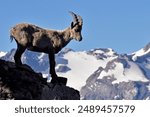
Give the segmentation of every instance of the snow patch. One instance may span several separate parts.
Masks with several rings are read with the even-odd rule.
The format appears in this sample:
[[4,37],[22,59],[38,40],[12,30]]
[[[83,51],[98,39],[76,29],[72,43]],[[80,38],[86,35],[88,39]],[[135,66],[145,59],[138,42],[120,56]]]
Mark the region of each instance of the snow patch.
[[147,87],[150,92],[150,83]]
[[131,62],[128,61],[128,63],[130,66],[130,68],[124,68],[122,63],[119,63],[115,62],[115,67],[114,69],[110,69],[107,71],[103,70],[98,78],[99,79],[101,79],[105,77],[111,77],[117,79],[111,83],[113,83],[113,84],[122,82],[125,81],[123,82],[136,81],[140,81],[147,82],[149,81],[145,76],[139,67],[135,63]]
[[131,54],[132,56],[133,54],[132,59],[134,61],[138,60],[137,59],[137,58],[149,53],[150,51],[150,47],[146,52],[143,48],[138,51]]
[[6,52],[0,52],[0,57],[2,57],[6,55],[8,53]]
[[67,85],[75,88],[79,90],[82,89],[80,88],[86,84],[87,77],[88,78],[91,74],[92,73],[97,70],[99,66],[101,66],[105,67],[106,65],[106,63],[105,62],[101,60],[97,60],[96,57],[95,57],[84,52],[70,52],[66,54],[65,53],[64,58],[68,60],[68,61],[67,67],[72,69],[71,70],[65,73],[62,73],[58,72],[57,74],[64,77],[67,77],[68,79]]

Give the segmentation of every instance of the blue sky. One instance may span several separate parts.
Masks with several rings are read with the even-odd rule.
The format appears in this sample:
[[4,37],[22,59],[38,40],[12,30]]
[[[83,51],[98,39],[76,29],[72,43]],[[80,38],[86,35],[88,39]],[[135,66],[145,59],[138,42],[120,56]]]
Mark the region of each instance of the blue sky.
[[9,37],[9,31],[11,27],[18,23],[25,22],[31,23],[35,24],[44,28],[55,29],[63,29],[69,26],[72,20],[72,18],[68,12],[68,11],[72,11],[82,16],[83,20],[83,28],[82,33],[83,37],[83,41],[79,42],[73,41],[66,46],[75,50],[89,50],[95,48],[111,48],[120,53],[130,53],[138,50],[147,44],[150,40],[150,0],[0,0],[0,51],[9,51],[13,48],[16,48],[16,44],[14,40],[11,44]]

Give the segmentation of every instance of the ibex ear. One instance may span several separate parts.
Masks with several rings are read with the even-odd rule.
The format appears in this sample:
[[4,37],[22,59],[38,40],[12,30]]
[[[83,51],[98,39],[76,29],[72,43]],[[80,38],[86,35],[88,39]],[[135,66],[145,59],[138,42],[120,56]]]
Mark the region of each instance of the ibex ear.
[[74,27],[74,22],[71,22],[71,29],[75,28]]

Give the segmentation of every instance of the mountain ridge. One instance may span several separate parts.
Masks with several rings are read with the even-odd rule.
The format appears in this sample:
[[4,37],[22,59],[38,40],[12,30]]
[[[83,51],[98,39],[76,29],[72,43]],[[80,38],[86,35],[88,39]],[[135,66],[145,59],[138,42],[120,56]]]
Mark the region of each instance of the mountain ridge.
[[[57,62],[56,68],[57,74],[60,76],[69,78],[68,79],[68,83],[67,85],[79,90],[82,96],[82,99],[95,99],[90,96],[87,98],[87,96],[88,88],[90,89],[91,86],[95,86],[94,88],[101,91],[105,86],[99,84],[105,84],[111,86],[110,89],[118,90],[118,92],[116,91],[111,91],[115,93],[117,95],[112,96],[113,98],[109,98],[112,99],[149,99],[149,96],[147,95],[146,94],[144,98],[139,97],[138,95],[140,89],[138,86],[142,87],[146,89],[146,93],[149,94],[150,87],[149,83],[150,77],[150,43],[147,44],[147,45],[138,51],[135,52],[130,54],[119,54],[112,49],[110,48],[100,48],[92,49],[88,51],[75,51],[71,49],[67,49],[67,48],[64,49],[56,55],[56,64]],[[35,71],[40,72],[46,77],[48,72],[49,67],[48,58],[46,54],[42,53],[38,53],[27,51],[23,55],[22,59],[23,63],[25,63],[31,66]],[[1,57],[1,58],[5,60],[13,61],[13,55],[15,51],[15,49],[8,52],[5,56]],[[123,95],[123,90],[122,92],[117,88],[120,88],[125,91],[131,91],[128,95],[129,96],[125,98]],[[103,95],[105,93],[99,93],[101,94],[96,93],[96,95],[102,95],[100,96],[95,96],[98,97],[102,97],[100,98],[95,98],[98,99],[105,99],[107,98]],[[133,96],[132,91],[131,89],[137,89],[135,93],[133,93],[137,96]],[[128,85],[129,86],[128,90],[124,90],[126,89],[124,85]],[[102,87],[100,86],[104,87],[101,90],[97,87]],[[118,97],[119,93],[120,94],[120,98],[115,98],[114,97]],[[89,78],[91,83],[94,80],[93,84],[89,83]],[[111,90],[106,90],[106,94],[107,93]],[[97,80],[100,83],[96,84]],[[109,99],[108,95],[107,99]]]

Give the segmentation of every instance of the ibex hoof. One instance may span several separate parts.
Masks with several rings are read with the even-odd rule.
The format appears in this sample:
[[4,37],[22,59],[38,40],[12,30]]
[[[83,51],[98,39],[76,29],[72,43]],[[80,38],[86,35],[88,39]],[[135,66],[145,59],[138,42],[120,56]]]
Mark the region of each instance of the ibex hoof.
[[18,67],[21,67],[22,65],[22,63],[16,63],[14,64]]
[[62,77],[58,77],[56,78],[52,78],[51,83],[54,84],[59,84],[66,85],[67,83],[67,78]]

